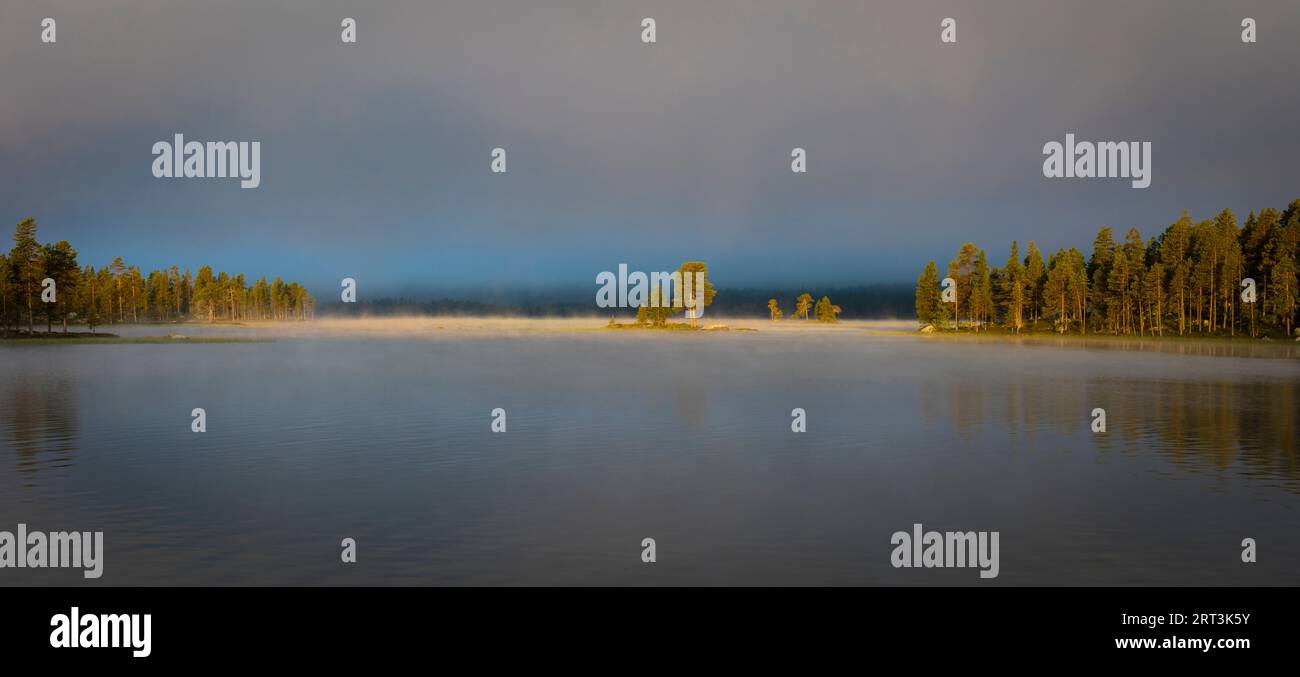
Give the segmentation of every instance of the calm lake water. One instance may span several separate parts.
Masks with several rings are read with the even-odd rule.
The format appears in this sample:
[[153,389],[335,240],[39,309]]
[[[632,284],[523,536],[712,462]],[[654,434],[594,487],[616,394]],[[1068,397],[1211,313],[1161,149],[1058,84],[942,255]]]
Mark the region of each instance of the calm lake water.
[[[1272,357],[1211,355],[1185,346],[1125,351],[1113,344],[976,342],[873,335],[853,325],[825,331],[771,331],[685,335],[664,332],[451,330],[430,323],[388,331],[272,331],[274,343],[0,346],[0,530],[103,530],[106,550],[103,579],[83,582],[79,570],[0,570],[0,584],[562,584],[1207,585],[1300,584],[1300,365],[1286,346]],[[918,522],[927,529],[1000,531],[1000,577],[981,582],[975,569],[894,569],[889,536]],[[340,539],[357,539],[358,564],[340,564]],[[1242,564],[1240,542],[1249,536],[1258,542],[1258,563]],[[183,331],[251,335],[262,329],[185,327]],[[808,432],[791,433],[791,409],[806,409]],[[507,433],[490,432],[491,410],[507,410]],[[194,407],[207,411],[207,433],[189,431]],[[1094,407],[1107,410],[1107,433],[1089,430]],[[657,563],[641,563],[641,540],[657,541]],[[168,330],[144,327],[118,333],[159,334]]]

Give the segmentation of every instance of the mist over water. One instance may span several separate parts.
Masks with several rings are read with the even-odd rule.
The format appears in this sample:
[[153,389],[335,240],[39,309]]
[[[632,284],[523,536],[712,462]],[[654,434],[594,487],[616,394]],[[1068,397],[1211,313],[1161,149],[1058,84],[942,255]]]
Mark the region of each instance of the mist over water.
[[[188,335],[271,337],[274,342],[177,345],[6,345],[0,351],[0,529],[104,530],[104,584],[943,584],[1296,585],[1300,496],[1300,364],[1289,345],[1267,352],[1166,343],[1142,351],[1110,342],[941,340],[874,333],[904,326],[847,322],[831,328],[705,318],[758,332],[632,332],[600,330],[606,320],[408,319],[175,328]],[[919,522],[927,529],[1001,531],[1001,575],[982,582],[973,569],[893,569],[889,535]],[[79,570],[4,570],[6,584],[85,584]],[[1258,564],[1240,564],[1240,541],[1248,536],[1260,543]],[[341,565],[339,542],[355,537],[359,563]],[[1107,409],[1107,433],[1091,433],[1089,411]],[[808,412],[808,433],[791,433],[791,408]],[[656,538],[658,563],[642,565],[640,542]],[[508,433],[490,433],[491,410],[508,412]],[[207,409],[207,433],[190,432],[192,408]],[[117,327],[122,336],[166,333],[157,327]]]

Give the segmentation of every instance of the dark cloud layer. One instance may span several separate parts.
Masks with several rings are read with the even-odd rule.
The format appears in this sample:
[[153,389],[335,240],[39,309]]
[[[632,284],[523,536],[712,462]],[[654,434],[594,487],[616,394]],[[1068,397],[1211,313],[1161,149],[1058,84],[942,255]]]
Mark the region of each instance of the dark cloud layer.
[[[1037,238],[1044,248],[1087,244],[1098,226],[1152,230],[1175,219],[1182,207],[1204,216],[1227,206],[1241,212],[1298,198],[1300,5],[1286,0],[1236,7],[1224,2],[843,2],[738,0],[701,2],[515,1],[20,2],[0,9],[0,219],[39,218],[46,237],[71,239],[95,265],[119,254],[144,265],[209,263],[254,274],[283,272],[323,291],[350,275],[381,289],[594,284],[595,273],[623,262],[649,270],[694,257],[710,261],[715,278],[744,284],[857,283],[913,279],[926,258],[946,257],[965,239],[982,244],[999,263],[1008,240]],[[1126,181],[1049,181],[1040,174],[1042,144],[1070,131],[1084,139],[1152,141],[1153,187],[1134,191]],[[234,181],[164,180],[150,176],[151,145],[179,131],[196,140],[261,140],[262,187],[242,191]],[[789,173],[789,152],[794,145],[809,149],[809,174]],[[509,150],[509,173],[489,174],[489,150],[498,145]],[[939,44],[939,21],[947,15],[958,19],[958,45]],[[341,44],[339,22],[347,15],[359,20],[359,44]],[[40,44],[38,26],[45,15],[58,20],[58,44]],[[1259,44],[1239,42],[1241,16],[1259,21]],[[658,20],[659,44],[639,43],[643,16]]]

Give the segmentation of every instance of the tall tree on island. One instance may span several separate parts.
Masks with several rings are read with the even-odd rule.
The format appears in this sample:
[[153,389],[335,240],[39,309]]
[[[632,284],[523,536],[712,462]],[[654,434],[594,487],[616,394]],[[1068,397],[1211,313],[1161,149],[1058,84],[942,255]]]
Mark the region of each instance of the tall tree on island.
[[[716,290],[708,276],[708,268],[706,263],[699,261],[691,261],[682,264],[679,269],[682,279],[682,284],[685,289],[681,293],[685,306],[694,306],[702,309],[712,305]],[[691,322],[691,327],[696,327],[698,317],[702,314],[702,310],[693,310],[687,309],[687,314]],[[703,291],[703,299],[696,298],[698,290]],[[687,284],[687,273],[691,274],[690,284]],[[699,284],[702,278],[703,284]]]
[[797,297],[796,302],[796,311],[793,317],[796,318],[809,319],[809,312],[813,303],[812,295],[806,292]]

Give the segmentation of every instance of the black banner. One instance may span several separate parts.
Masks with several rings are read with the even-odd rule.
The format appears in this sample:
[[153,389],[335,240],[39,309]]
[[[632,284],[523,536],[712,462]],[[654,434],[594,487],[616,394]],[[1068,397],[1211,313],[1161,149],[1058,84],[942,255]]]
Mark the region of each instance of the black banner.
[[1125,665],[1134,663],[1235,664],[1284,657],[1294,645],[1295,589],[958,588],[752,589],[690,590],[351,588],[128,588],[5,589],[2,639],[6,655],[33,658],[48,666],[73,662],[130,666],[236,666],[290,660],[302,665],[373,665],[378,655],[386,662],[483,660],[551,663],[560,653],[578,662],[621,651],[629,663],[650,665],[697,649],[747,662],[824,660],[836,656],[862,661],[882,656],[913,656],[925,663],[958,659],[1008,661],[1044,655]]

